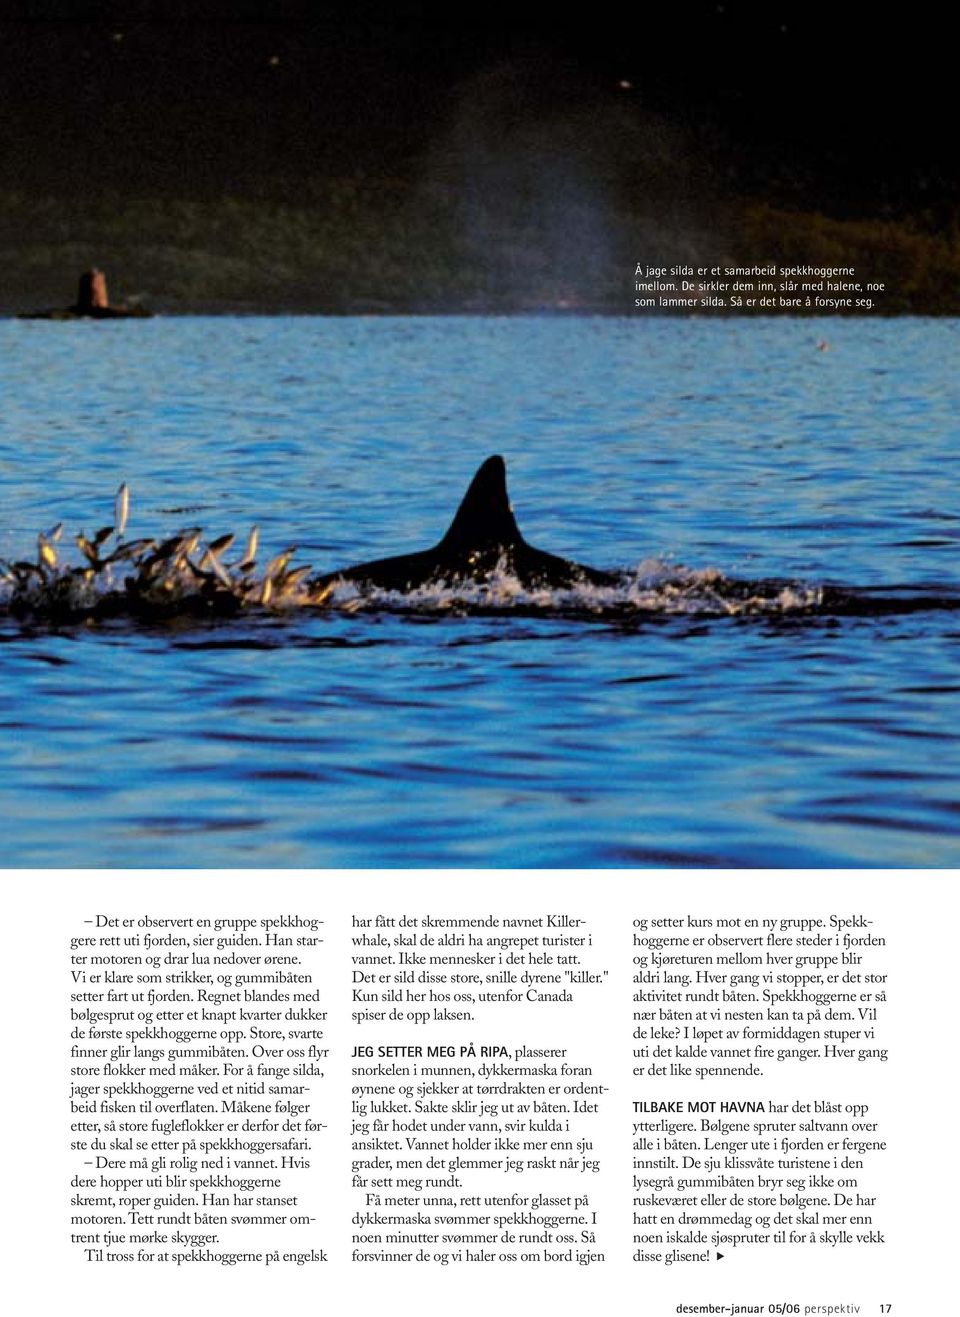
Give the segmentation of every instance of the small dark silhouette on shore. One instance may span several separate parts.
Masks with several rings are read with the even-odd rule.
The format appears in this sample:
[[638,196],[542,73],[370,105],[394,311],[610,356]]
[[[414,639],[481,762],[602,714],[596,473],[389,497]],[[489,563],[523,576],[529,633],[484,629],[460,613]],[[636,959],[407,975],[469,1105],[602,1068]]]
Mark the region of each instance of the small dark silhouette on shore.
[[80,275],[76,304],[67,308],[21,313],[18,318],[58,320],[147,318],[154,314],[142,306],[110,305],[105,273],[97,268],[92,268]]

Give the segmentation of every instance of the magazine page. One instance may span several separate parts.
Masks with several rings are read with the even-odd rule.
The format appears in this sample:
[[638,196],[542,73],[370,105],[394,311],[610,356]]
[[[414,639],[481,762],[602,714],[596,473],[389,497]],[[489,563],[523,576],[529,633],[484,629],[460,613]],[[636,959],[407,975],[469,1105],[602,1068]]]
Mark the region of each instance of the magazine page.
[[952,1092],[953,948],[960,858],[956,438],[960,258],[950,42],[934,23],[822,3],[538,11],[273,0],[21,1],[0,14],[0,236],[0,852],[7,905],[4,1272],[15,1309],[113,1315],[327,1303],[432,1315],[532,1307],[825,1317],[938,1312],[949,1304],[957,1154],[943,1100]]

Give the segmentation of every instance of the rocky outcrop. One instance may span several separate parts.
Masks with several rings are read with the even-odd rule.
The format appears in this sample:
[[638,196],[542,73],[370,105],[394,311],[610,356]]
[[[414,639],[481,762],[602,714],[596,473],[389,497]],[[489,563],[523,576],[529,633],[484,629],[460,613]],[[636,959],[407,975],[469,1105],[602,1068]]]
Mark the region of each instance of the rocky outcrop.
[[22,313],[18,318],[56,320],[146,318],[152,316],[151,312],[140,306],[110,305],[105,273],[97,268],[91,268],[80,276],[76,303],[71,307]]

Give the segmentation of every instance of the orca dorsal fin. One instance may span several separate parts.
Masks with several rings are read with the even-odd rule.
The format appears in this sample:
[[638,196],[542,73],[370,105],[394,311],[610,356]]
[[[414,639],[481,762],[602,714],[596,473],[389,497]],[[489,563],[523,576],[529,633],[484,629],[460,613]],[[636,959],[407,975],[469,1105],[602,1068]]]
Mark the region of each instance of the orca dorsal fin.
[[455,516],[439,547],[449,551],[470,551],[486,547],[522,544],[523,540],[512,511],[507,494],[505,462],[501,456],[495,455],[486,459],[477,471],[463,498]]

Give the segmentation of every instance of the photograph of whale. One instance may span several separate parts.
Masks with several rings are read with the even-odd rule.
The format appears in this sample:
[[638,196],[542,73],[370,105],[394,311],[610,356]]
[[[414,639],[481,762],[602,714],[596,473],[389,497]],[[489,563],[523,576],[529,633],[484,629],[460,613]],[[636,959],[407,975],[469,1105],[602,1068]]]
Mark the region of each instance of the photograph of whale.
[[953,321],[643,323],[587,319],[155,319],[131,326],[0,323],[4,380],[0,610],[0,795],[8,863],[31,866],[476,867],[950,866],[960,855],[960,661],[957,572],[960,531],[952,473],[956,409]]
[[255,526],[233,564],[224,559],[237,538],[230,533],[207,539],[199,526],[162,538],[124,539],[130,508],[130,489],[124,482],[114,500],[115,525],[75,537],[81,560],[73,564],[60,549],[63,525],[38,535],[36,560],[0,561],[0,609],[13,618],[58,624],[122,618],[148,620],[226,617],[262,612],[285,613],[295,609],[432,611],[557,615],[628,623],[655,616],[830,616],[865,617],[960,609],[960,588],[866,587],[775,578],[745,578],[657,563],[603,570],[536,548],[523,537],[509,500],[504,457],[493,454],[479,466],[445,534],[433,547],[318,573],[308,565],[293,565],[295,547],[276,554],[258,572],[259,529]]
[[[362,6],[299,0],[142,0],[136,21],[77,19],[66,0],[51,0],[0,26],[7,189],[0,197],[0,820],[8,868],[260,868],[441,870],[452,884],[462,869],[960,868],[960,512],[956,484],[960,256],[951,49],[920,24],[814,3],[767,6],[760,20],[738,4],[648,6],[625,26],[621,7],[502,15],[489,8],[393,6],[374,22]],[[881,69],[923,67],[921,95],[893,96]],[[837,77],[809,79],[810,50],[827,50]]]

